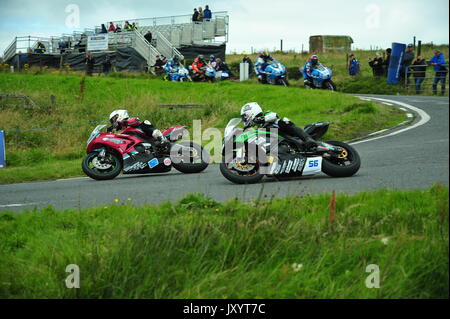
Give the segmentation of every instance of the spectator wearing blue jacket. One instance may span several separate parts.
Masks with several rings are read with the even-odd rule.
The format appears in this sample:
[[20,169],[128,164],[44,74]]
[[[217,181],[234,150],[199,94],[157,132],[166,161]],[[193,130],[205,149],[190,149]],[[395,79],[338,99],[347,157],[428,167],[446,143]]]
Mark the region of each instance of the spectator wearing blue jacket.
[[349,57],[349,75],[351,76],[355,76],[359,74],[360,72],[360,66],[358,61],[355,57],[354,54],[351,54]]
[[209,21],[212,17],[212,15],[211,10],[210,10],[208,5],[206,5],[204,11],[203,10],[204,16],[204,20]]
[[446,64],[445,58],[443,53],[438,50],[435,50],[434,56],[428,61],[428,64],[434,66],[435,74],[435,76],[433,86],[433,94],[437,94],[437,87],[439,82],[441,82],[441,94],[445,96],[446,86],[446,78],[448,71],[444,64]]

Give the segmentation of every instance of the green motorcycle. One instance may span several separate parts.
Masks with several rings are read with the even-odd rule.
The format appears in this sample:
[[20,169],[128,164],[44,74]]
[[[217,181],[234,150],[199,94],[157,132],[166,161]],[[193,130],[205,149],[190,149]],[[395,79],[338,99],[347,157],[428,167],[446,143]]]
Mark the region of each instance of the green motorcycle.
[[[359,170],[361,161],[358,153],[353,147],[343,142],[335,141],[320,142],[318,147],[310,150],[305,149],[304,144],[300,138],[278,134],[278,128],[276,124],[270,124],[257,129],[251,128],[242,130],[238,128],[241,121],[240,117],[230,120],[226,128],[222,153],[222,162],[219,167],[223,176],[233,183],[242,184],[258,183],[265,175],[281,179],[292,177],[317,175],[322,172],[333,177],[348,177],[353,175]],[[305,126],[304,131],[316,140],[320,139],[328,129],[330,122],[319,122]]]

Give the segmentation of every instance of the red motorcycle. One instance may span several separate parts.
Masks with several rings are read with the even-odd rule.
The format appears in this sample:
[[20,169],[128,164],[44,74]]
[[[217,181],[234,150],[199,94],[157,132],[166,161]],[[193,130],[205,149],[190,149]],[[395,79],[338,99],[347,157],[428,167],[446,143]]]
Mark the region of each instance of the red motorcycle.
[[147,139],[143,136],[141,131],[131,127],[127,128],[119,134],[100,132],[107,125],[98,125],[93,131],[88,139],[86,151],[87,155],[82,162],[82,170],[90,177],[97,180],[104,180],[113,179],[122,172],[126,174],[161,173],[170,171],[173,167],[179,171],[185,173],[197,173],[203,171],[209,165],[209,154],[199,145],[190,141],[181,141],[183,134],[187,127],[183,126],[173,126],[161,133],[171,142],[168,144],[157,144],[154,139]]

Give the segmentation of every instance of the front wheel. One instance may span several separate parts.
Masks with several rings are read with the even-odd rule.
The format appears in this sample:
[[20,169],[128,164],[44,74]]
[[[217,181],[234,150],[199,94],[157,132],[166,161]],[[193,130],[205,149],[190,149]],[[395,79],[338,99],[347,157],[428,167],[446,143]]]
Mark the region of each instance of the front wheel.
[[336,86],[333,81],[329,80],[330,81],[326,81],[324,84],[324,88],[331,91],[336,91]]
[[239,163],[234,159],[229,163],[226,162],[224,157],[220,166],[220,170],[223,176],[230,181],[237,184],[249,184],[258,183],[265,176],[260,173],[260,168],[259,163],[252,164],[246,163]]
[[98,155],[102,152],[95,151],[90,153],[82,160],[82,168],[85,174],[93,179],[98,180],[107,180],[115,178],[122,171],[123,165],[121,160],[118,156],[113,153],[106,152],[103,157]]
[[343,148],[343,151],[335,158],[323,158],[322,165],[322,171],[326,174],[333,177],[349,177],[357,173],[360,167],[361,163],[360,157],[356,150],[351,146],[343,142],[335,141],[327,141],[326,143]]
[[208,152],[203,149],[203,147],[193,142],[181,142],[172,145],[170,152],[171,159],[173,167],[179,171],[183,173],[198,173],[206,169],[209,164],[210,158]]

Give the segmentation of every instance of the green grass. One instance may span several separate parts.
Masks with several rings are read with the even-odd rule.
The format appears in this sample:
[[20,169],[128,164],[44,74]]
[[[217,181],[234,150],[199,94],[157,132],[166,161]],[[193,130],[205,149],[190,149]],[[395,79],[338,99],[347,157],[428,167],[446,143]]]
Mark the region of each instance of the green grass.
[[[222,82],[213,84],[207,83],[177,83],[165,82],[157,79],[102,77],[90,77],[85,80],[83,92],[81,94],[81,83],[83,78],[77,75],[40,74],[42,75],[0,73],[0,92],[22,94],[26,94],[36,103],[36,107],[28,106],[20,99],[6,98],[0,101],[0,128],[6,131],[6,147],[8,168],[0,170],[0,183],[9,183],[33,180],[39,180],[82,175],[80,162],[85,150],[85,143],[91,131],[98,121],[107,120],[111,110],[122,108],[128,109],[131,115],[150,120],[159,128],[165,128],[178,124],[192,126],[193,120],[202,119],[202,130],[209,127],[224,128],[230,118],[239,116],[239,111],[242,105],[248,102],[257,101],[264,109],[274,111],[300,125],[304,125],[317,121],[328,121],[332,122],[329,132],[323,139],[346,140],[364,135],[368,133],[396,125],[406,118],[404,113],[394,108],[362,101],[352,96],[324,91],[257,85],[250,83]],[[206,106],[200,109],[169,109],[158,106],[162,104],[201,104]],[[53,166],[66,166],[54,173],[51,169],[35,169],[46,165]],[[51,103],[51,95],[55,97],[57,103]],[[50,129],[42,128],[57,127]]]
[[[175,204],[166,203],[159,206],[133,207],[130,201],[91,209],[58,211],[50,207],[39,211],[26,211],[16,215],[9,213],[0,213],[0,298],[448,298],[449,286],[448,188],[437,185],[425,191],[380,191],[355,195],[337,195],[335,221],[330,225],[329,195],[299,198],[295,197],[245,204],[235,201],[222,204],[198,195],[189,195]],[[80,266],[81,287],[76,289],[65,288],[66,267],[69,263]],[[365,287],[366,267],[371,264],[379,265],[380,272],[380,289]]]

